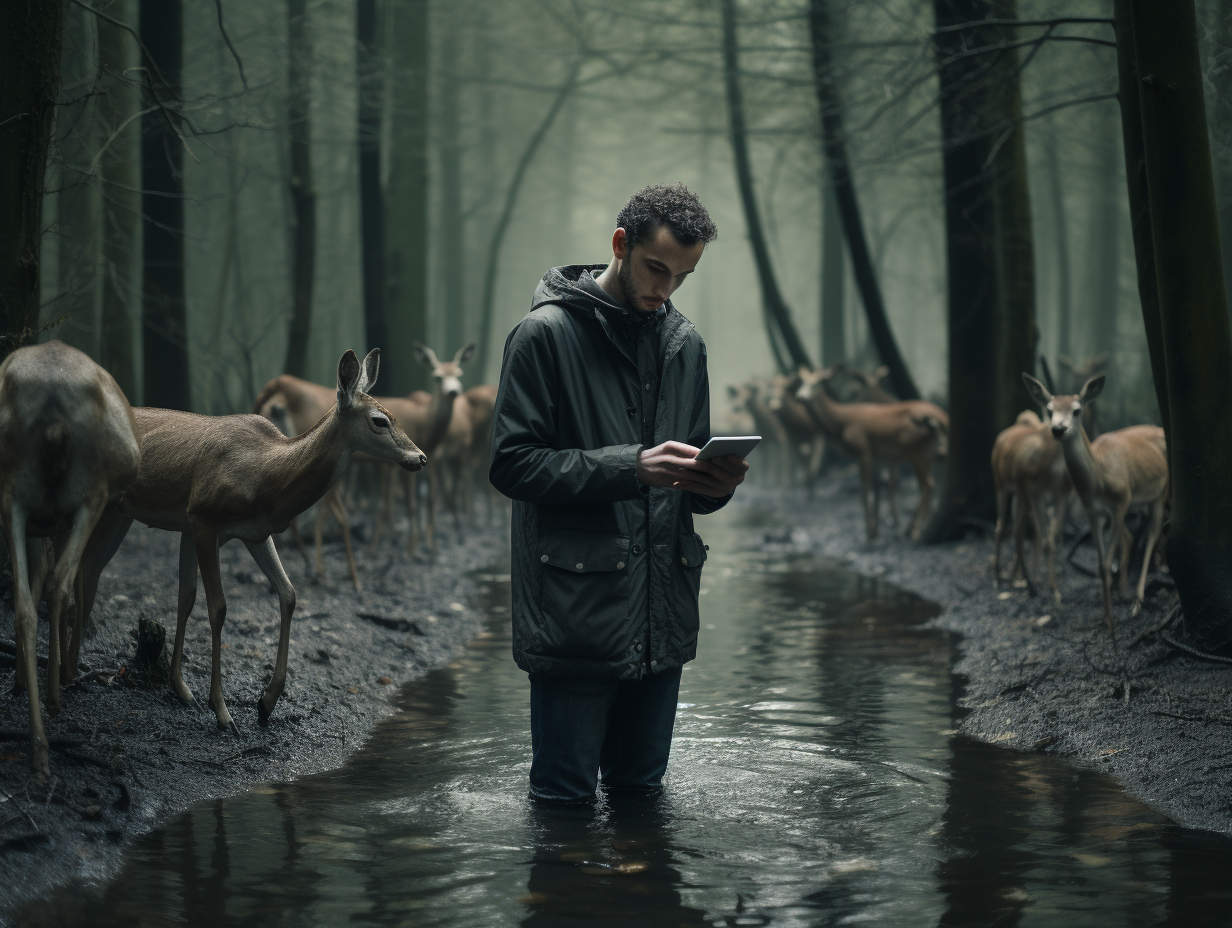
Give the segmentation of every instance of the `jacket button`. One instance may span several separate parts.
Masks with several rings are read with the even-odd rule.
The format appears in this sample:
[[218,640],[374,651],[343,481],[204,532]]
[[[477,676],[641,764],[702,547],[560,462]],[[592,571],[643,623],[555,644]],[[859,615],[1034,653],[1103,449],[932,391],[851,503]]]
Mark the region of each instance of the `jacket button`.
[[687,557],[683,557],[682,556],[681,561],[683,565],[688,566],[688,561]]
[[584,568],[584,564],[580,562],[575,565],[575,569],[581,572]]
[[617,569],[622,569],[626,566],[624,561],[618,561],[616,567],[617,565]]
[[542,563],[547,563],[549,560],[549,556],[545,554],[546,555],[542,555],[540,559]]
[[651,663],[651,666],[657,666],[657,660],[653,660],[649,663]]
[[635,556],[639,556],[642,552],[641,546],[635,544],[632,549],[631,553]]
[[626,411],[629,417],[635,417],[637,412],[636,408],[633,406],[628,406]]
[[641,643],[637,643],[636,645],[635,643],[635,651],[640,652],[642,651],[642,645]]

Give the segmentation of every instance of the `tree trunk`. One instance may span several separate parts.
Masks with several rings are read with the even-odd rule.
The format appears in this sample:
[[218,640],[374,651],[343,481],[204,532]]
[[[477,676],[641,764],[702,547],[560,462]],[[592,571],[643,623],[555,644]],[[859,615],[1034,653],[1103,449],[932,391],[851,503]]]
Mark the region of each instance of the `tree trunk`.
[[845,305],[845,267],[842,246],[841,224],[833,186],[828,175],[822,183],[822,249],[821,272],[821,362],[824,367],[846,358]]
[[359,90],[358,131],[362,281],[365,338],[368,350],[387,347],[388,331],[385,309],[386,296],[384,205],[381,183],[381,116],[383,107],[385,70],[377,41],[377,17],[376,0],[357,0],[357,77]]
[[539,148],[564,104],[575,89],[582,62],[580,56],[572,64],[552,103],[528,141],[506,190],[502,210],[494,226],[488,250],[481,306],[477,356],[473,369],[486,379],[489,353],[494,317],[495,291],[501,246],[514,212],[523,179]]
[[292,376],[308,378],[308,344],[311,330],[312,300],[315,265],[316,215],[311,156],[310,91],[311,65],[313,57],[306,13],[306,0],[288,0],[287,11],[288,37],[288,130],[290,142],[290,173],[289,184],[293,215],[292,274],[292,312],[284,371]]
[[[183,233],[183,144],[171,123],[179,118],[161,108],[142,117],[143,308],[143,349],[144,403],[186,411],[191,405],[185,295]],[[151,71],[149,78],[156,100],[168,107],[178,106],[182,66],[182,0],[140,0],[140,34],[163,80]]]
[[1215,92],[1213,100],[1208,101],[1211,114],[1211,132],[1214,143],[1213,158],[1221,233],[1222,251],[1221,256],[1225,281],[1232,280],[1232,0],[1218,0],[1213,5],[1214,20],[1210,42],[1212,60],[1210,78]]
[[[140,216],[140,146],[139,125],[136,120],[115,137],[95,168],[101,175],[104,192],[103,211],[100,363],[111,373],[132,404],[141,403],[137,361],[139,326],[135,325],[140,305],[138,289],[141,227]],[[130,82],[121,76],[140,65],[139,51],[131,33],[100,19],[98,23],[100,63],[107,72],[102,83],[106,93],[100,105],[108,135],[140,111],[140,98]],[[107,9],[111,17],[125,23],[137,22],[137,0],[118,0]]]
[[1171,511],[1167,555],[1186,618],[1188,632],[1205,648],[1226,648],[1232,640],[1232,508],[1228,464],[1232,456],[1232,406],[1227,401],[1229,372],[1232,368],[1232,327],[1229,322],[1193,0],[1176,0],[1164,6],[1145,0],[1129,0],[1136,65],[1142,141],[1158,290],[1158,308],[1168,404]]
[[8,0],[0,6],[0,359],[32,337],[39,327],[41,220],[47,155],[60,79],[63,4],[41,0]]
[[[734,0],[723,0],[722,9],[724,70],[728,105],[730,138],[741,200],[762,292],[763,310],[767,317],[771,345],[781,372],[790,374],[796,366],[812,367],[807,352],[790,316],[790,312],[779,289],[760,214],[748,151],[742,91],[740,83]],[[782,339],[785,355],[777,349],[775,334]]]
[[465,256],[463,231],[462,172],[463,153],[459,128],[459,105],[458,44],[455,31],[450,29],[442,44],[443,67],[439,117],[440,135],[442,255],[444,283],[444,342],[442,353],[450,355],[462,346],[467,335],[465,293]]
[[850,253],[853,271],[865,308],[870,333],[879,357],[890,370],[889,377],[895,393],[902,399],[918,399],[920,395],[903,358],[891,329],[868,247],[846,149],[841,110],[831,56],[832,29],[827,0],[810,0],[810,29],[813,53],[815,85],[820,109],[823,141],[835,199]]
[[1064,201],[1064,188],[1058,154],[1058,141],[1054,132],[1047,140],[1045,152],[1045,169],[1047,173],[1049,199],[1053,222],[1053,237],[1055,248],[1056,274],[1056,351],[1058,355],[1072,355],[1072,279],[1068,235],[1068,224]]
[[391,97],[390,167],[386,202],[389,208],[386,215],[387,331],[387,352],[383,387],[391,395],[402,395],[427,385],[422,365],[414,363],[413,342],[427,342],[427,288],[429,240],[429,126],[429,0],[391,0],[386,8],[392,82]]
[[991,522],[996,512],[989,458],[995,437],[1029,401],[1022,393],[1021,372],[1034,370],[1033,268],[1029,207],[1015,55],[1009,51],[976,56],[964,55],[965,50],[1009,41],[1009,35],[993,25],[943,32],[944,27],[1015,16],[1014,4],[972,0],[935,0],[944,170],[948,282],[949,396],[949,452],[941,503],[923,536],[930,543],[960,537],[969,523]]
[[1116,381],[1116,334],[1118,313],[1120,240],[1119,231],[1122,186],[1120,181],[1117,113],[1110,102],[1097,104],[1101,110],[1096,138],[1097,154],[1097,177],[1092,192],[1092,230],[1089,239],[1090,249],[1088,292],[1088,329],[1084,354],[1089,356],[1107,352],[1109,380]]

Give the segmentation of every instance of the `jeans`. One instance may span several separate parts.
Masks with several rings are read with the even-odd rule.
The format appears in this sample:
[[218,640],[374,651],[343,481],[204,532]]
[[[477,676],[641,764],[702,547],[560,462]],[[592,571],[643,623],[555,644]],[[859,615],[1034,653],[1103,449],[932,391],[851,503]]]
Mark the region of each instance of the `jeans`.
[[535,799],[575,802],[593,799],[599,778],[607,788],[645,790],[657,788],[666,770],[678,698],[681,671],[680,667],[634,680],[619,680],[548,676],[530,673],[532,752],[530,791]]

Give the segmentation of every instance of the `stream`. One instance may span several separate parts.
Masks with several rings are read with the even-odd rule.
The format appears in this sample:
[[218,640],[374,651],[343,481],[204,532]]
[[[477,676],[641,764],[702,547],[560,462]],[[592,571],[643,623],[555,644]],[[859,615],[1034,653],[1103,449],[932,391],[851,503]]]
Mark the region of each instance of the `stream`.
[[741,541],[772,526],[754,512],[734,508],[697,521],[712,550],[702,580],[702,632],[698,657],[684,671],[672,759],[661,797],[603,802],[593,811],[541,811],[527,802],[529,686],[510,657],[508,567],[480,575],[485,630],[458,661],[403,687],[394,714],[341,770],[198,805],[130,846],[122,872],[105,887],[68,887],[17,915],[17,924],[72,926],[481,926],[994,925],[1208,925],[1232,921],[1232,841],[1182,828],[1122,793],[1113,780],[1046,755],[1014,752],[959,737],[961,679],[954,675],[955,639],[926,625],[938,609],[922,599],[809,556],[743,551]]

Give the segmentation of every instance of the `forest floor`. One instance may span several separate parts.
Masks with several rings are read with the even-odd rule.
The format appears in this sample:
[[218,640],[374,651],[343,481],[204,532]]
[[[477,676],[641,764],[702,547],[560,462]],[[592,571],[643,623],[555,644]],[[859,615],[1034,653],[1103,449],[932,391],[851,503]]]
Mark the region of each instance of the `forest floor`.
[[[256,702],[273,668],[279,629],[278,598],[242,544],[230,541],[219,553],[229,614],[223,631],[222,686],[239,735],[218,729],[212,712],[183,706],[162,683],[133,668],[138,620],[145,616],[165,626],[169,654],[176,618],[178,535],[135,525],[101,579],[91,635],[83,644],[81,662],[96,671],[91,680],[63,686],[61,713],[43,719],[51,742],[52,790],[47,802],[31,801],[28,791],[27,699],[23,696],[0,702],[0,915],[68,880],[105,880],[117,872],[126,843],[200,800],[239,794],[261,783],[287,780],[338,767],[361,746],[376,723],[390,713],[400,685],[452,660],[478,632],[481,618],[471,608],[476,572],[503,558],[508,528],[475,530],[462,543],[446,529],[435,557],[408,557],[396,542],[387,541],[374,554],[356,538],[362,595],[353,590],[340,541],[326,544],[324,581],[316,585],[287,535],[280,554],[297,593],[285,690],[266,727],[258,726]],[[208,707],[211,644],[201,587],[187,627],[183,676],[202,707]],[[12,596],[0,600],[0,638],[13,638]],[[0,668],[0,693],[10,693],[15,671]],[[46,615],[40,623],[40,654],[46,654]]]
[[[994,589],[991,538],[974,532],[962,541],[922,547],[901,534],[918,500],[913,487],[899,503],[904,517],[901,530],[891,529],[884,499],[878,540],[867,542],[856,474],[826,480],[809,502],[802,493],[742,487],[743,503],[773,510],[784,527],[765,532],[756,544],[763,550],[809,552],[837,560],[857,572],[882,578],[943,606],[933,625],[959,634],[960,659],[954,670],[965,678],[963,734],[1010,749],[1047,752],[1113,776],[1131,793],[1183,826],[1232,834],[1232,713],[1228,706],[1232,666],[1192,658],[1166,643],[1156,630],[1171,617],[1178,600],[1166,569],[1150,575],[1145,609],[1131,618],[1132,600],[1121,600],[1115,609],[1116,643],[1105,629],[1100,582],[1065,562],[1084,517],[1077,505],[1071,510],[1070,533],[1058,551],[1058,578],[1063,602],[1058,605],[1046,587],[1035,597],[1007,582]],[[1094,571],[1097,561],[1089,541],[1077,550],[1075,561]],[[1014,558],[1011,538],[1003,547],[1003,569],[1007,574]],[[1176,641],[1183,633],[1178,620],[1168,632]]]

